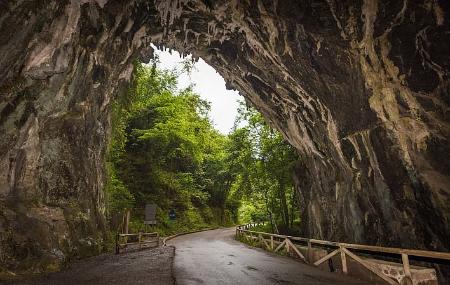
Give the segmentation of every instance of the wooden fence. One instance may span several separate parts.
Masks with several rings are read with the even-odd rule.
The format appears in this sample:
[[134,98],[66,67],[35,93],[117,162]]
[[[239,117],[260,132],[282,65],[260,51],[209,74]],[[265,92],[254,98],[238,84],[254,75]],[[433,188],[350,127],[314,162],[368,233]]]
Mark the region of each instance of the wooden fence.
[[116,254],[120,253],[120,249],[125,248],[130,245],[138,245],[139,250],[140,249],[146,244],[150,244],[154,246],[155,247],[159,246],[159,235],[157,232],[149,233],[144,233],[140,232],[135,234],[130,234],[126,233],[122,234],[118,233],[116,236]]
[[[436,260],[450,260],[450,253],[442,252],[409,249],[384,247],[335,242],[276,234],[254,231],[249,229],[262,223],[254,223],[252,224],[241,225],[236,227],[236,237],[241,237],[249,241],[258,242],[260,246],[274,252],[285,249],[288,254],[292,251],[302,260],[306,263],[316,266],[318,266],[338,254],[340,254],[343,274],[348,274],[347,261],[347,256],[375,274],[389,284],[396,285],[401,281],[390,278],[377,267],[358,256],[349,249],[367,252],[373,254],[383,254],[398,255],[402,261],[404,276],[401,282],[403,284],[413,284],[412,279],[411,269],[409,261],[409,256],[430,258]],[[318,260],[312,260],[312,254],[313,246],[332,248],[332,251]],[[306,254],[306,258],[295,244],[300,243],[307,247]]]

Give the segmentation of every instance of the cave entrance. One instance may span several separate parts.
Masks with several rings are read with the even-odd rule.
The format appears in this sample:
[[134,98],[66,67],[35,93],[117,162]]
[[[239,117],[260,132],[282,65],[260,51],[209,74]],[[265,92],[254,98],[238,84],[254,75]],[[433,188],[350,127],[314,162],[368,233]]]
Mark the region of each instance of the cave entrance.
[[[293,166],[298,158],[295,149],[285,141],[280,133],[272,129],[257,110],[241,101],[237,92],[226,90],[224,79],[201,59],[194,61],[190,55],[182,57],[176,50],[169,52],[162,48],[154,50],[153,57],[148,64],[136,64],[130,89],[125,95],[126,107],[121,106],[121,97],[113,106],[113,137],[108,156],[108,181],[106,191],[111,220],[112,228],[120,228],[114,221],[114,212],[119,217],[122,212],[133,207],[130,232],[149,231],[143,223],[143,206],[151,202],[158,205],[158,225],[152,228],[161,232],[178,233],[180,228],[196,229],[208,226],[267,221],[271,226],[269,230],[290,235],[299,232],[299,210],[292,177]],[[174,219],[168,213],[174,213]]]
[[295,171],[298,194],[303,206],[304,233],[311,237],[448,250],[450,232],[448,200],[450,167],[445,159],[449,154],[448,107],[448,42],[448,6],[436,0],[422,6],[414,1],[238,1],[185,0],[125,1],[91,0],[87,1],[1,1],[0,34],[0,223],[0,267],[15,271],[58,267],[66,258],[100,251],[105,239],[105,169],[104,160],[111,127],[111,104],[114,96],[127,88],[135,60],[148,58],[150,42],[203,58],[226,79],[227,87],[245,92],[245,96],[303,157]]
[[[221,152],[226,152],[225,140],[233,128],[241,98],[237,91],[226,89],[224,79],[210,66],[201,59],[193,60],[192,55],[181,55],[176,51],[152,45],[153,55],[148,63],[135,63],[131,83],[128,91],[119,96],[112,105],[112,137],[107,157],[108,171],[108,181],[106,187],[107,209],[111,229],[128,228],[118,223],[123,223],[122,213],[131,214],[130,232],[150,231],[143,223],[144,206],[150,203],[158,205],[158,224],[150,228],[164,232],[177,230],[179,226],[189,228],[194,222],[190,219],[184,219],[185,216],[195,216],[205,224],[210,223],[216,218],[218,224],[231,217],[224,217],[226,195],[224,182],[213,171],[225,171]],[[177,213],[175,219],[168,213]],[[237,221],[233,218],[229,225]],[[215,164],[215,169],[208,164]],[[210,156],[218,156],[211,160]],[[214,190],[213,186],[221,189]],[[202,213],[206,209],[208,214]]]

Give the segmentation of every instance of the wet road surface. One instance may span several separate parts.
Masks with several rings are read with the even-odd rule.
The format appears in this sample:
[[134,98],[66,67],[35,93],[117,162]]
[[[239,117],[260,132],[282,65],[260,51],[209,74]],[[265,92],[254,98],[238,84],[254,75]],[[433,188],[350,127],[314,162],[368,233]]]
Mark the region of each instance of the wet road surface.
[[288,257],[281,256],[256,248],[250,247],[240,242],[234,240],[235,228],[228,228],[208,231],[181,236],[169,241],[168,244],[176,246],[174,265],[175,282],[180,285],[191,284],[288,284],[316,285],[335,284],[340,285],[365,284],[369,283],[337,274],[323,271]]

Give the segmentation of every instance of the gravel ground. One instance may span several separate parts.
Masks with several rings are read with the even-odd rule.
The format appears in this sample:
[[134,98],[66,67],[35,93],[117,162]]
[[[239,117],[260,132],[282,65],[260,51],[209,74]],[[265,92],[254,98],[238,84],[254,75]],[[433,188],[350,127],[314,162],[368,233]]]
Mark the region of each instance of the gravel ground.
[[144,284],[161,285],[174,284],[174,280],[172,272],[174,253],[175,249],[171,246],[166,246],[138,251],[122,253],[118,255],[107,254],[81,260],[71,263],[70,268],[64,271],[53,273],[35,278],[2,283],[0,284],[17,285],[85,285],[119,284],[124,285],[133,284]]

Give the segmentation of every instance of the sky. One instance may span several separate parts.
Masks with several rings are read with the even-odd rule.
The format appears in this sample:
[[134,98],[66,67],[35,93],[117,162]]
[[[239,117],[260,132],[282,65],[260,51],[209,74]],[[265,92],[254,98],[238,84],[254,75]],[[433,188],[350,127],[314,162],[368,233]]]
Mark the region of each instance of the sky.
[[[181,89],[188,87],[190,84],[194,84],[193,90],[203,99],[204,99],[211,103],[210,117],[216,129],[223,134],[228,134],[232,129],[237,112],[239,100],[244,100],[237,91],[229,90],[226,89],[224,80],[214,69],[201,59],[195,64],[195,68],[189,76],[186,74],[182,74],[178,79],[178,88]],[[172,69],[175,67],[181,67],[180,62],[183,61],[178,52],[174,51],[173,50],[171,55],[168,51],[157,50],[154,46],[156,56],[157,54],[161,63],[159,66],[163,68]]]

